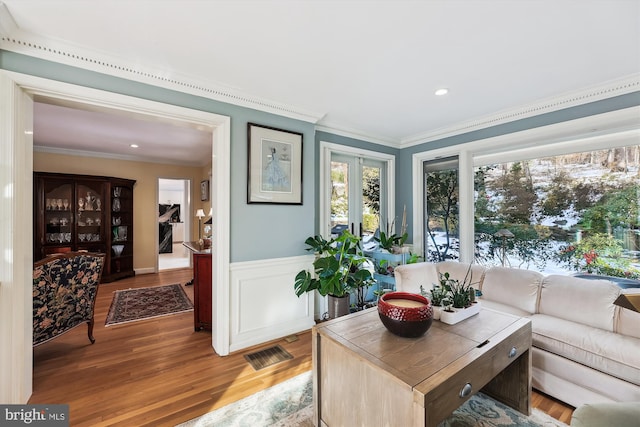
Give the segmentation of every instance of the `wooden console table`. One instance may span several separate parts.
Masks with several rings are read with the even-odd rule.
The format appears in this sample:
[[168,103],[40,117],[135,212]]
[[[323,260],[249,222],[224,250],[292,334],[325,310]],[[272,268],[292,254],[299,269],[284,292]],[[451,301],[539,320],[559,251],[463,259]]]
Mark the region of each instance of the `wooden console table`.
[[530,415],[531,383],[531,324],[530,320],[482,308],[479,314],[457,324],[448,325],[435,320],[425,335],[419,338],[402,338],[388,332],[381,322],[376,307],[316,325],[312,331],[313,364],[314,425],[319,426],[380,425],[433,427],[445,419],[472,395],[479,390],[527,415]]
[[183,245],[193,253],[193,266],[194,274],[193,278],[194,294],[194,329],[197,331],[201,329],[212,331],[212,257],[210,248],[205,249],[197,242],[183,242]]

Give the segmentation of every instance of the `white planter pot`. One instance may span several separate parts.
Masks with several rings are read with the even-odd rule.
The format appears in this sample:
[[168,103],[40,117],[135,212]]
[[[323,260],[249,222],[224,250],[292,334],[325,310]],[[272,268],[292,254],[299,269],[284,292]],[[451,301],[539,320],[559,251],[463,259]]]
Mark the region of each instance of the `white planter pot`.
[[435,320],[439,320],[441,316],[441,312],[443,308],[444,307],[438,306],[433,306],[433,319]]
[[440,321],[447,324],[455,324],[472,316],[479,313],[480,309],[480,303],[476,302],[469,307],[460,309],[456,308],[452,308],[453,312],[442,310],[440,314]]

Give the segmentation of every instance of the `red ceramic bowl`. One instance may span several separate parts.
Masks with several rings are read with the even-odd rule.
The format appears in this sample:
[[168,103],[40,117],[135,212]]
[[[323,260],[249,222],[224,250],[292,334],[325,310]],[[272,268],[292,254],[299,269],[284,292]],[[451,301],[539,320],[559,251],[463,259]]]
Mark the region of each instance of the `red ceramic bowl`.
[[380,319],[386,328],[391,332],[399,336],[413,338],[422,336],[431,326],[433,321],[433,309],[430,300],[425,297],[418,294],[403,292],[390,292],[381,296],[378,302],[378,311]]

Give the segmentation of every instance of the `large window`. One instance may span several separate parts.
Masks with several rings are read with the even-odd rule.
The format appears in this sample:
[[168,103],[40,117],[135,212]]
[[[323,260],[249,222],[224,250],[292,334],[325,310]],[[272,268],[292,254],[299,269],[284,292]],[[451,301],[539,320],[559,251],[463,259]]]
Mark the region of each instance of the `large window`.
[[424,162],[424,207],[425,217],[424,226],[425,232],[424,236],[425,260],[434,262],[459,259],[459,206],[458,157]]
[[[586,273],[640,279],[640,146],[635,145],[476,166],[473,170],[473,235],[473,262],[484,265],[497,265],[535,270],[549,274]],[[425,258],[431,262],[460,259],[460,206],[459,165],[457,157],[424,162],[424,238]]]
[[491,265],[503,265],[537,270],[546,273],[590,273],[633,278],[640,278],[638,259],[639,252],[640,146],[629,146],[486,165],[475,168],[475,221],[476,262]]

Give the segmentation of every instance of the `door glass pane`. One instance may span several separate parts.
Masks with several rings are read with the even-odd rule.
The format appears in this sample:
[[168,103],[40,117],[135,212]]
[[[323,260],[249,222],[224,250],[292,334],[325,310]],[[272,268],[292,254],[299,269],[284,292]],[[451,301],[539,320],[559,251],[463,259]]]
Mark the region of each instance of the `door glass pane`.
[[458,162],[457,157],[424,163],[424,169],[425,231],[425,260],[434,262],[459,259],[459,209]]
[[336,237],[343,231],[348,228],[349,220],[349,165],[347,162],[331,161],[331,233],[332,237]]
[[381,167],[364,166],[362,172],[362,237],[366,243],[375,233],[379,227],[380,223],[380,204],[381,198],[380,189]]

